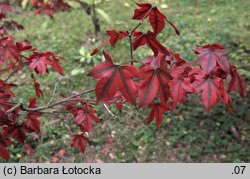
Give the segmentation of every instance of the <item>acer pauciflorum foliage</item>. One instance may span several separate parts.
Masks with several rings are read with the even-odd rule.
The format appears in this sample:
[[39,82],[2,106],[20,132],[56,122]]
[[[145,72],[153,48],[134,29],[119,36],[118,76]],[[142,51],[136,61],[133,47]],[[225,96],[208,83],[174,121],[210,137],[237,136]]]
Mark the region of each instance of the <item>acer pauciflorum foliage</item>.
[[[172,50],[164,46],[157,38],[164,28],[167,22],[173,29],[178,36],[180,34],[179,30],[165,15],[161,13],[157,7],[150,4],[137,4],[138,8],[134,12],[133,20],[139,21],[138,25],[131,31],[121,30],[122,31],[108,30],[106,33],[108,37],[102,44],[93,51],[92,55],[98,53],[100,49],[107,45],[114,47],[121,40],[127,40],[130,45],[130,49],[131,59],[125,64],[116,64],[114,59],[109,55],[107,51],[103,51],[105,61],[94,67],[87,75],[98,80],[95,89],[87,90],[61,99],[40,107],[36,105],[36,98],[30,98],[28,104],[18,103],[12,102],[16,95],[10,90],[17,85],[8,82],[11,77],[24,68],[34,72],[38,75],[45,75],[49,73],[48,66],[61,75],[65,75],[59,62],[63,59],[50,52],[37,52],[35,48],[31,46],[28,41],[20,42],[15,42],[13,37],[7,36],[0,39],[0,61],[1,73],[8,74],[6,79],[0,81],[0,156],[5,159],[9,159],[9,153],[6,147],[10,145],[13,139],[23,145],[27,133],[40,132],[40,124],[39,119],[46,114],[46,110],[53,108],[58,105],[65,104],[65,109],[74,117],[74,121],[61,120],[72,128],[74,133],[70,142],[70,146],[78,148],[80,152],[84,152],[86,145],[89,141],[89,135],[93,129],[93,123],[99,123],[100,121],[91,106],[102,104],[107,106],[115,104],[118,110],[121,111],[124,103],[128,102],[138,108],[151,108],[147,123],[155,121],[157,127],[161,125],[164,113],[175,109],[178,104],[184,104],[190,94],[201,94],[202,101],[207,111],[209,111],[221,101],[225,104],[230,112],[232,112],[229,92],[237,90],[242,98],[246,96],[245,84],[242,77],[237,71],[236,67],[231,64],[226,56],[228,52],[219,44],[206,45],[198,47],[195,51],[197,58],[194,62],[189,63],[182,59],[180,54],[172,52]],[[153,51],[151,56],[142,61],[134,59],[133,53],[142,46],[146,46]],[[36,81],[34,73],[31,76],[37,98],[44,97],[39,82]],[[146,23],[147,20],[153,29],[146,32],[141,32],[137,30],[141,25]],[[96,99],[88,99],[79,97],[95,90],[96,95]],[[134,66],[134,62],[142,65],[139,69]],[[21,116],[19,112],[26,112],[25,117]],[[57,117],[55,110],[52,114]]]
[[54,20],[53,14],[59,11],[66,11],[70,9],[70,6],[66,3],[62,1],[64,0],[51,0],[47,2],[43,2],[39,0],[30,0],[31,5],[37,9],[35,13],[38,14],[43,14],[49,16],[51,20]]

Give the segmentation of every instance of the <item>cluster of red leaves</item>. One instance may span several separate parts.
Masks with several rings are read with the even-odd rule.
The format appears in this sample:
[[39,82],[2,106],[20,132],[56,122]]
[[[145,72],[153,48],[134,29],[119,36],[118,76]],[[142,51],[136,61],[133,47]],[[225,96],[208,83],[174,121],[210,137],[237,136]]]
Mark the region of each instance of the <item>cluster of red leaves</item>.
[[0,1],[0,37],[6,35],[8,30],[23,30],[24,28],[23,26],[19,24],[16,21],[10,20],[5,19],[7,18],[7,14],[12,11],[12,9],[10,5],[6,3],[1,3]]
[[[109,44],[114,48],[121,39],[128,39],[131,43],[132,52],[142,46],[147,46],[153,51],[152,56],[140,62],[141,66],[139,69],[131,64],[127,64],[123,65],[115,64],[112,58],[107,52],[103,51],[105,61],[99,64],[90,71],[88,75],[98,80],[95,88],[96,98],[96,103],[88,103],[80,98],[80,97],[66,103],[66,110],[74,116],[74,124],[79,130],[73,134],[70,143],[71,147],[76,147],[83,153],[89,140],[88,135],[93,131],[93,123],[98,123],[100,122],[91,106],[100,103],[107,105],[115,104],[119,111],[122,111],[123,103],[127,102],[140,108],[147,107],[151,109],[147,123],[153,122],[154,118],[157,127],[161,125],[164,113],[175,109],[179,103],[184,105],[189,95],[201,93],[202,98],[205,108],[209,111],[221,101],[227,106],[228,110],[232,112],[229,92],[237,90],[242,98],[246,96],[246,90],[244,81],[242,77],[238,72],[235,66],[231,65],[226,56],[228,52],[220,45],[216,44],[198,47],[195,51],[198,59],[191,63],[189,63],[183,60],[180,55],[167,48],[157,40],[158,33],[161,33],[165,26],[165,21],[168,22],[175,31],[177,35],[181,35],[179,31],[173,23],[154,6],[150,4],[137,4],[138,9],[135,9],[133,19],[139,21],[139,24],[132,32],[111,30],[107,31],[108,38],[98,47],[92,53],[94,56],[100,49]],[[13,108],[16,104],[11,101],[15,96],[11,89],[17,86],[12,83],[8,83],[8,79],[25,67],[31,71],[41,75],[49,73],[49,67],[63,76],[64,74],[63,70],[59,63],[63,59],[50,52],[37,52],[36,48],[32,47],[28,41],[19,42],[15,42],[13,37],[9,36],[0,39],[0,70],[1,74],[8,74],[6,80],[0,80],[0,158],[9,159],[9,152],[6,148],[14,140],[24,145],[27,133],[40,132],[40,123],[38,119],[44,114],[36,110],[36,98],[29,98],[29,109],[24,117],[20,115],[20,110],[25,111],[23,107]],[[32,4],[40,9],[36,13],[48,14],[53,19],[53,13],[59,10],[67,10],[68,6],[61,0],[53,1],[49,3],[42,3],[37,0],[31,0]],[[147,19],[153,30],[145,33],[136,30]],[[38,98],[43,97],[43,93],[38,82],[35,80],[35,76],[31,75],[34,83],[35,91]],[[1,11],[0,19],[5,18],[5,12],[11,10],[8,5],[0,6]],[[134,58],[129,62],[138,62]]]
[[[26,134],[34,132],[40,132],[40,123],[38,118],[42,116],[42,113],[34,111],[28,111],[26,115],[24,116],[20,114],[20,110],[21,109],[17,108],[9,112],[7,112],[17,104],[12,102],[15,95],[11,89],[18,86],[12,83],[8,83],[8,79],[12,76],[17,74],[20,70],[26,67],[31,72],[35,71],[38,74],[45,75],[43,74],[49,73],[48,66],[51,66],[52,70],[64,75],[63,69],[58,62],[63,59],[50,52],[40,53],[36,51],[36,48],[32,47],[28,41],[16,42],[12,36],[7,36],[0,39],[0,74],[8,78],[5,80],[0,80],[0,147],[0,156],[5,159],[9,159],[9,153],[6,147],[11,144],[8,138],[12,138],[23,145],[26,138]],[[40,85],[35,79],[34,75],[32,75],[34,81],[34,85],[37,97],[42,97],[43,95]],[[29,109],[36,108],[36,98],[29,98]]]
[[67,11],[71,8],[70,7],[67,3],[63,2],[63,0],[52,0],[46,3],[45,2],[41,2],[38,0],[31,0],[31,5],[37,8],[38,8],[36,12],[36,14],[43,14],[49,16],[52,20],[54,19],[53,14],[59,11]]
[[246,97],[245,83],[242,77],[237,71],[236,67],[230,64],[226,56],[228,52],[221,46],[216,44],[199,47],[194,51],[197,55],[197,60],[190,64],[183,60],[179,54],[175,54],[169,49],[163,46],[157,39],[157,35],[162,31],[165,26],[165,19],[174,29],[179,36],[179,31],[173,23],[169,21],[167,17],[160,12],[158,8],[148,4],[136,4],[140,7],[134,11],[133,20],[140,20],[139,25],[147,18],[154,32],[149,31],[145,33],[133,30],[131,34],[125,31],[108,30],[107,33],[108,38],[98,47],[91,53],[94,55],[103,47],[109,44],[113,47],[122,39],[132,37],[132,47],[134,51],[139,47],[146,45],[152,50],[154,55],[141,62],[143,65],[138,69],[131,65],[118,65],[114,64],[112,58],[107,52],[103,51],[105,62],[98,65],[91,70],[88,75],[98,80],[95,90],[98,103],[106,103],[110,104],[111,99],[113,104],[117,102],[114,98],[117,93],[128,102],[134,105],[138,104],[138,108],[144,107],[148,107],[152,110],[147,120],[148,124],[156,118],[156,125],[158,126],[162,123],[163,114],[168,111],[173,111],[178,104],[184,104],[189,94],[196,94],[201,92],[202,100],[208,112],[221,100],[228,108],[230,112],[233,112],[231,108],[231,101],[228,93],[237,89],[241,97]]
[[[93,122],[98,123],[100,122],[99,118],[96,117],[94,113],[95,113],[95,110],[92,109],[90,104],[83,102],[79,99],[79,101],[75,100],[77,101],[68,102],[66,105],[66,110],[73,114],[75,119],[74,118],[74,123],[78,126],[81,132],[78,134],[73,134],[70,143],[71,147],[77,147],[81,153],[85,151],[86,143],[89,142],[88,135],[88,134],[92,132],[93,128]],[[80,104],[80,107],[77,105]]]

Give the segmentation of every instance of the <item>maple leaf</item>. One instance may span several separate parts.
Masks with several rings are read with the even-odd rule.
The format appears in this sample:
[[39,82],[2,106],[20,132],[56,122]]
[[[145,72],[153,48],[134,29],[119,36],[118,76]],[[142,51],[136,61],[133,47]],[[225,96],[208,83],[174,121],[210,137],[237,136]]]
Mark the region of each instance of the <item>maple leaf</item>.
[[108,37],[107,39],[102,42],[100,46],[99,46],[95,49],[92,51],[91,56],[92,56],[98,53],[99,50],[105,46],[109,44],[113,47],[115,46],[118,41],[126,37],[128,37],[128,33],[124,31],[120,31],[118,32],[115,30],[107,30],[106,33]]
[[192,82],[193,89],[194,89],[196,93],[202,92],[202,100],[205,106],[207,111],[210,111],[214,106],[218,104],[219,100],[220,100],[221,94],[220,86],[222,79],[214,76],[208,75],[202,76],[204,75],[195,75],[196,79],[196,80],[193,84]]
[[13,122],[9,119],[9,116],[4,113],[6,112],[1,110],[3,109],[0,109],[0,126],[9,125]]
[[112,47],[114,47],[118,41],[126,37],[128,37],[128,33],[124,31],[120,31],[118,32],[115,30],[109,30],[105,32],[107,33],[106,34],[110,37],[109,40]]
[[0,105],[5,103],[10,99],[10,95],[6,94],[1,92],[1,89],[0,91]]
[[238,72],[235,66],[231,66],[230,71],[230,76],[229,74],[227,81],[228,79],[228,90],[229,92],[234,91],[238,88],[238,91],[241,97],[245,97],[246,95],[246,86],[243,78]]
[[154,119],[154,118],[156,119],[155,122],[157,127],[159,127],[160,126],[162,122],[163,114],[169,110],[167,106],[166,106],[161,103],[151,103],[147,106],[152,109],[151,110],[151,111],[147,120],[147,124],[151,123]]
[[148,15],[148,14],[150,11],[152,7],[152,5],[147,3],[143,4],[136,3],[138,7],[139,6],[140,8],[139,9],[135,9],[133,18],[131,19],[137,20],[141,20],[145,19]]
[[38,4],[35,4],[40,8],[34,13],[39,14],[43,14],[49,16],[51,20],[54,20],[53,14],[57,11],[53,6],[52,4],[47,3],[43,3],[39,2]]
[[170,73],[173,78],[173,80],[171,80],[169,84],[172,90],[171,97],[172,95],[173,103],[174,107],[176,107],[178,103],[183,103],[184,105],[187,97],[188,92],[189,93],[193,93],[195,92],[192,86],[191,81],[192,78],[189,75],[189,74],[192,70],[192,68],[189,64],[184,61],[179,60],[173,64],[170,70]]
[[217,44],[212,44],[214,45],[207,45],[200,47],[195,50],[195,54],[196,52],[198,59],[193,63],[200,62],[201,62],[201,66],[203,70],[204,70],[208,73],[214,70],[217,65],[222,68],[225,72],[230,72],[230,68],[228,59],[224,56],[228,53],[221,45]]
[[0,157],[1,157],[6,160],[9,160],[10,157],[9,152],[6,148],[9,144],[8,145],[8,141],[6,141],[6,140],[2,135],[0,132]]
[[[29,111],[27,116],[27,120],[25,122],[25,126],[29,129],[33,130],[34,131],[40,132],[40,123],[38,119],[36,119],[42,116],[42,113],[38,112],[33,112]],[[36,98],[30,98],[29,101],[29,108],[34,108],[38,107],[36,105]]]
[[3,129],[4,131],[4,135],[2,136],[7,137],[12,136],[16,141],[22,144],[24,144],[24,142],[26,138],[24,127],[23,125],[10,125],[12,126],[8,126]]
[[170,24],[175,31],[177,35],[180,35],[180,33],[179,31],[173,23],[163,14],[162,14],[156,6],[152,7],[152,5],[150,4],[140,4],[136,3],[139,8],[140,9],[135,9],[133,18],[131,19],[138,20],[143,20],[148,17],[150,23],[153,29],[155,34],[157,34],[161,32],[164,29],[165,25],[165,20]]
[[20,56],[20,53],[18,49],[14,43],[14,39],[11,35],[10,37],[6,37],[1,39],[0,42],[0,65],[5,63],[7,59],[13,59],[18,60]]
[[0,2],[0,12],[5,13],[11,12],[12,10],[12,9],[9,3],[4,3]]
[[17,86],[16,85],[12,83],[7,83],[1,80],[0,81],[0,89],[1,93],[5,93],[6,94],[11,96],[9,97],[15,97],[15,95],[11,90],[10,88],[13,87]]
[[6,14],[2,12],[0,12],[0,20],[4,19],[5,17],[6,19]]
[[151,102],[155,97],[158,92],[160,99],[162,103],[166,104],[167,101],[170,95],[170,89],[168,83],[172,78],[171,76],[164,66],[160,66],[162,67],[160,68],[155,69],[147,66],[145,66],[141,68],[139,72],[139,76],[144,79],[144,80],[140,86],[138,95],[139,97],[139,108],[146,106],[151,103]]
[[6,148],[1,145],[0,146],[0,157],[1,157],[6,160],[9,160],[10,157],[9,152]]
[[71,147],[76,147],[80,150],[79,151],[83,153],[84,152],[86,147],[86,143],[90,141],[89,140],[87,137],[85,137],[83,133],[78,135],[77,134],[73,134],[72,137],[71,141],[70,142]]
[[150,57],[142,61],[143,64],[149,66],[153,68],[159,68],[163,65],[164,66],[170,65],[172,63],[173,55],[171,51],[169,50],[167,50],[171,53],[169,54],[158,53],[157,56],[153,55]]
[[78,125],[83,125],[84,129],[88,132],[92,132],[93,125],[93,121],[97,123],[101,122],[100,121],[94,114],[95,112],[96,111],[90,108],[86,105],[83,105],[81,110],[78,110],[77,115],[74,122]]
[[179,102],[185,103],[186,97],[187,97],[187,93],[193,93],[194,91],[192,87],[192,83],[191,85],[190,80],[189,78],[179,78],[181,79],[175,78],[174,80],[170,82],[170,85],[172,88],[173,89],[171,94],[172,94],[173,99],[175,107]]
[[48,73],[47,66],[47,65],[51,65],[50,58],[49,60],[50,54],[51,53],[35,53],[27,60],[30,61],[29,67],[31,70],[35,70],[35,71],[38,75],[39,73],[44,75],[47,71]]
[[40,98],[43,97],[43,93],[41,89],[40,84],[37,82],[36,81],[35,79],[33,80],[35,89],[36,96]]
[[97,79],[98,79],[95,90],[97,98],[97,102],[105,102],[110,100],[113,98],[117,91],[120,91],[121,93],[129,103],[134,104],[136,103],[136,100],[137,92],[135,84],[133,80],[133,78],[137,76],[137,69],[131,65],[127,65],[123,66],[113,64],[112,58],[105,52],[103,51],[104,56],[106,61],[98,65],[91,70],[87,75]]
[[52,53],[51,54],[52,60],[50,65],[51,65],[53,71],[56,71],[63,76],[64,76],[64,72],[62,67],[61,66],[59,62],[61,60],[65,60],[63,58],[59,57]]
[[19,51],[22,52],[31,52],[36,50],[36,48],[33,48],[30,43],[30,42],[26,40],[21,42],[16,42],[16,46]]
[[143,46],[146,44],[147,44],[147,46],[153,50],[155,57],[159,53],[170,55],[170,54],[166,47],[163,46],[156,38],[156,34],[155,34],[152,32],[148,31],[146,34],[140,33],[133,34],[136,35],[133,41],[133,50],[136,50],[138,47]]

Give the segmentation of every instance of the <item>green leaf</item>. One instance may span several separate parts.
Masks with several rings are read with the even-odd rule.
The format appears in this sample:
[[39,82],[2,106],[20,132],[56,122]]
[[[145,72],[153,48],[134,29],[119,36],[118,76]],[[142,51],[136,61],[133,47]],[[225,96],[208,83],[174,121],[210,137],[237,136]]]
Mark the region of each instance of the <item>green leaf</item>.
[[103,10],[98,8],[96,8],[96,12],[109,24],[111,23],[111,19],[109,15]]
[[72,1],[66,1],[71,7],[77,9],[75,8],[80,8],[81,6],[78,2]]

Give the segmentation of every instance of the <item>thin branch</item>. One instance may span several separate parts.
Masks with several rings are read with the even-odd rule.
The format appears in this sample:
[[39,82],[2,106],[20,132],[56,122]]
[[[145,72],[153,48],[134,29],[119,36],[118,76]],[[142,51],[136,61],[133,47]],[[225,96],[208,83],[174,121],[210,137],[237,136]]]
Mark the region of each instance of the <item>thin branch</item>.
[[51,102],[52,102],[56,92],[57,87],[57,83],[56,82],[54,88],[51,98],[47,104],[48,107]]
[[130,55],[131,61],[131,65],[133,65],[133,58],[134,60],[133,54],[133,50],[132,41],[132,37],[131,33],[129,33],[129,37],[130,49]]
[[26,63],[24,63],[19,66],[17,66],[17,67],[7,78],[4,82],[6,82],[15,74],[24,67]]
[[7,111],[4,113],[8,114],[11,113],[16,109],[23,105],[22,103],[17,103],[17,104]]
[[66,102],[74,100],[79,100],[75,97],[81,96],[81,95],[89,93],[94,91],[94,89],[89,89],[91,90],[84,91],[68,97],[61,100],[59,100],[55,102],[48,105],[41,106],[36,108],[24,108],[23,106],[22,110],[27,111],[39,111],[47,109],[61,104]]
[[137,25],[131,32],[127,31],[127,32],[129,35],[129,41],[130,47],[130,51],[131,65],[133,65],[134,56],[133,55],[133,47],[132,40],[133,42],[132,36],[136,29],[142,25],[143,21],[141,21],[141,23],[140,21],[138,25],[137,23]]
[[115,117],[115,116],[110,110],[106,104],[104,104],[104,106],[106,109],[111,115],[111,116]]

